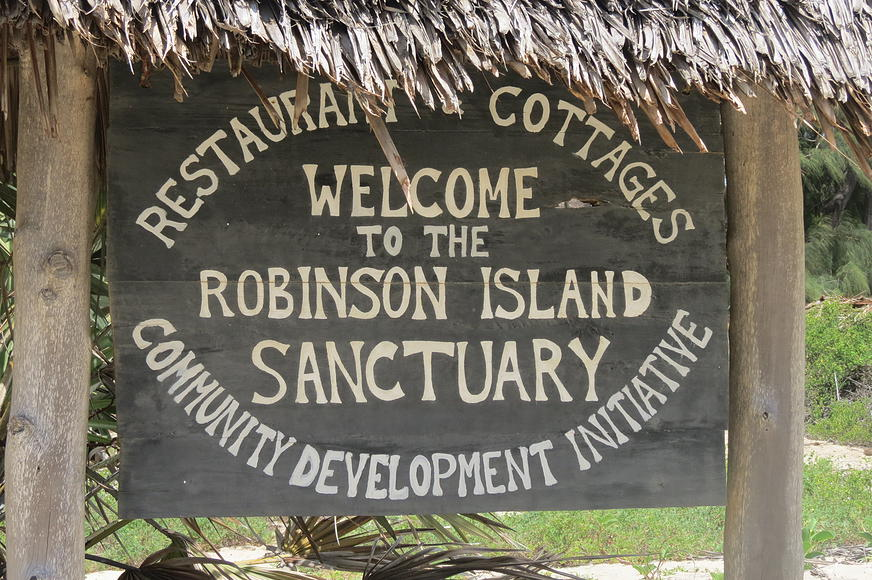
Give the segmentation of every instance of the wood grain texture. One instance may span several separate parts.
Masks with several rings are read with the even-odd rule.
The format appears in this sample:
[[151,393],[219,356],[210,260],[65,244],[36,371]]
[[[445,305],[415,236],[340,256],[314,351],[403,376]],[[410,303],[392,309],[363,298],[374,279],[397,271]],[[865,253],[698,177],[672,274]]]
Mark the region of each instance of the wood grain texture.
[[35,87],[34,71],[27,51],[22,51],[17,214],[14,260],[16,307],[14,384],[5,462],[6,486],[8,579],[13,580],[67,580],[84,577],[84,481],[87,408],[90,372],[90,327],[89,323],[90,255],[94,216],[95,168],[95,64],[92,52],[70,43],[57,45],[57,137],[48,136]]
[[[358,106],[354,122],[345,95],[316,79],[309,83],[310,105],[297,134],[278,136],[248,85],[218,70],[191,80],[185,104],[169,102],[170,75],[155,75],[147,91],[122,71],[114,76],[110,160],[110,276],[121,440],[124,447],[120,502],[126,516],[387,513],[434,513],[512,509],[566,509],[723,503],[724,493],[723,431],[726,423],[727,301],[723,160],[718,108],[697,97],[682,102],[712,152],[681,154],[665,148],[650,125],[644,125],[640,146],[607,111],[588,120],[576,99],[562,88],[513,76],[479,83],[463,103],[463,118],[415,110],[402,99],[385,124],[412,178],[427,167],[442,172],[419,183],[416,215],[381,217],[382,170],[389,165]],[[514,451],[516,458],[542,440],[554,444],[549,456],[556,483],[548,486],[535,458],[530,486],[503,493],[495,489],[511,482],[507,469],[499,468],[493,493],[462,493],[457,470],[434,492],[384,499],[376,481],[368,494],[354,492],[346,461],[334,460],[322,486],[289,484],[307,452],[340,454],[357,467],[364,457],[399,457],[395,486],[411,489],[411,462],[425,458]],[[358,268],[423,270],[432,282],[434,268],[445,268],[446,317],[389,316],[384,307],[370,319],[340,316],[325,292],[322,319],[301,313],[319,289],[304,298],[301,268],[323,268],[332,283],[344,267],[350,278]],[[594,466],[579,465],[565,433],[588,422],[635,377],[644,361],[665,337],[678,311],[713,334],[708,346],[679,361],[683,370],[661,361],[681,381],[676,391],[649,373],[648,380],[669,397],[637,430],[612,407],[614,423],[627,434],[621,445],[593,442],[603,452]],[[177,340],[223,389],[212,408],[232,395],[236,422],[244,413],[296,440],[267,474],[263,468],[275,447],[252,430],[234,447],[236,432],[220,444],[224,425],[209,426],[204,407],[171,370],[161,371],[153,350]],[[530,297],[529,269],[535,271],[538,308],[558,308],[567,270],[577,272],[590,316],[548,316],[486,317],[482,268],[517,270],[520,279],[508,285]],[[500,217],[502,202],[488,198],[470,214],[451,216],[448,210],[447,177],[459,168],[468,171],[478,191],[480,168],[495,176],[504,169],[528,171],[529,206],[538,217]],[[456,349],[469,345],[462,371],[471,389],[479,393],[499,372],[504,342],[514,342],[526,400],[515,381],[499,382],[506,395],[471,403],[460,395],[457,354],[432,356],[433,393],[427,399],[421,354],[405,356],[406,341],[437,341]],[[354,400],[344,380],[330,378],[325,345],[334,342],[343,362],[356,377],[351,341],[363,341],[364,368],[376,343],[398,344],[396,358],[380,360],[374,373],[380,385],[402,385],[405,395],[389,401],[373,395],[367,380],[366,402]],[[375,216],[349,215],[354,196],[345,177],[339,215],[313,215],[309,184],[336,187],[335,165],[369,168],[361,179],[370,192],[359,196]],[[163,196],[197,209],[172,236],[172,247],[136,223],[147,207],[168,207],[156,194],[166,186]],[[483,228],[485,256],[434,255],[427,227]],[[248,315],[239,306],[254,305],[271,268],[287,269],[296,307],[289,316],[268,317],[269,299]],[[537,379],[533,341],[550,340],[563,350],[557,374],[573,399],[559,400],[551,378],[545,378],[545,396],[534,401]],[[640,316],[624,316],[622,276],[626,270],[644,274],[652,289],[651,305]],[[601,337],[610,341],[596,376],[599,400],[586,400],[587,374],[567,345],[578,338],[591,352]],[[335,381],[343,400],[316,403],[313,382],[300,380],[303,348],[312,345],[327,393]],[[590,272],[615,274],[616,314],[592,314]],[[224,272],[231,316],[225,315],[212,297],[209,317],[203,316],[202,271]],[[402,250],[392,256],[377,239],[371,256],[357,226],[395,227],[403,236]],[[657,242],[652,223],[666,223],[678,207],[692,214],[694,226],[667,243]],[[283,95],[292,88],[267,69],[250,71],[266,95]],[[264,350],[261,359],[287,382],[280,396],[275,377],[254,365],[255,347],[266,340],[288,346]],[[213,192],[197,200],[197,187],[209,188],[210,179],[182,176],[179,164],[190,158],[186,171],[212,170],[218,183]],[[137,344],[137,326],[151,319],[166,319],[177,330],[169,337],[150,326]],[[368,278],[369,289],[399,305],[402,283],[387,289]],[[403,207],[401,185],[388,167],[390,208]],[[346,306],[367,310],[369,299],[349,283]],[[216,134],[231,166],[201,145]],[[630,203],[645,190],[657,198],[642,214]],[[512,309],[512,297],[493,288],[492,306]],[[369,464],[363,477],[390,479],[388,467]],[[516,213],[516,186],[512,184],[507,214]],[[446,211],[430,218],[420,210],[433,204]],[[493,344],[493,365],[485,364],[484,343]],[[456,203],[463,205],[467,188],[456,185]],[[672,188],[674,197],[654,186],[661,180]],[[238,283],[245,270],[262,278]],[[348,124],[338,125],[334,98]],[[628,175],[640,180],[636,192],[630,191]],[[306,401],[297,400],[299,384],[309,393]],[[291,111],[284,106],[280,112],[291,127]],[[570,105],[584,118],[566,117]]]
[[747,115],[736,112],[730,107],[723,108],[727,176],[728,248],[731,275],[730,374],[730,410],[728,488],[725,546],[727,578],[734,580],[794,580],[802,577],[801,515],[804,358],[804,289],[803,200],[801,186],[797,134],[790,114],[761,87],[758,98],[746,101]]

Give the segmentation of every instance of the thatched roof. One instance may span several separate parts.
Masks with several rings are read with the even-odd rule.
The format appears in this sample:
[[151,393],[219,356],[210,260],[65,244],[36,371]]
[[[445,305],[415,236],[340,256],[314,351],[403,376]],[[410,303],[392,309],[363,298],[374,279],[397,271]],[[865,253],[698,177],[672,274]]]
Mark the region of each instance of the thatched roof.
[[408,95],[429,107],[457,105],[460,93],[472,88],[471,76],[481,71],[497,74],[513,71],[564,84],[591,108],[599,101],[614,109],[628,126],[635,127],[635,113],[642,112],[658,124],[681,127],[693,133],[674,97],[679,90],[694,89],[713,99],[729,101],[738,107],[757,83],[824,128],[842,127],[856,138],[855,146],[868,157],[872,150],[872,4],[867,0],[310,0],[8,0],[0,3],[0,24],[7,23],[3,38],[19,50],[28,50],[30,34],[39,42],[50,31],[76,33],[98,48],[101,55],[128,61],[146,71],[165,66],[175,73],[180,96],[186,75],[210,69],[216,59],[228,60],[233,73],[266,60],[278,61],[285,70],[323,76],[362,95],[386,98],[386,79],[396,79]]

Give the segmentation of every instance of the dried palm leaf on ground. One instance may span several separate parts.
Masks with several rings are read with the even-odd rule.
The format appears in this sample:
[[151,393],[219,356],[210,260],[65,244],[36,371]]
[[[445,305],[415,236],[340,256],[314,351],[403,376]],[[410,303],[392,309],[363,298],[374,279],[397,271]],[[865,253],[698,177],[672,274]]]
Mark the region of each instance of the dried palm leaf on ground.
[[554,579],[553,575],[544,575],[545,571],[559,577],[581,580],[576,576],[558,571],[548,566],[557,560],[540,554],[528,557],[513,553],[506,553],[502,551],[468,547],[416,546],[410,551],[403,551],[408,547],[395,542],[385,550],[385,556],[381,558],[373,558],[363,574],[362,580],[438,580],[472,572],[492,572],[503,574],[508,578],[535,580]]

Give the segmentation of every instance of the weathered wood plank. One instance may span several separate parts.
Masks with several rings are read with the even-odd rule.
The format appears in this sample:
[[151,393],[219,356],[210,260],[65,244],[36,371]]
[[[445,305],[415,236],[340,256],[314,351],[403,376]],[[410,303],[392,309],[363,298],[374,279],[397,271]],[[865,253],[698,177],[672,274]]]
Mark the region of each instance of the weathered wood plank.
[[725,546],[727,578],[735,580],[795,580],[802,577],[802,547],[801,538],[802,446],[804,423],[804,277],[803,203],[796,129],[790,114],[761,87],[758,98],[746,100],[747,115],[724,106],[723,112],[728,185],[727,199],[729,227],[728,248],[731,275],[730,374],[730,410],[728,488]]
[[34,70],[27,50],[21,53],[21,85],[18,152],[18,188],[14,258],[16,313],[13,388],[5,464],[8,577],[12,580],[67,580],[84,577],[84,481],[87,408],[90,377],[90,258],[94,217],[95,169],[95,61],[92,51],[70,43],[57,44],[57,138],[48,135],[35,90]]
[[[490,87],[483,83],[463,104],[463,118],[421,112],[401,103],[386,124],[415,185],[417,213],[400,217],[404,195],[362,113],[327,84],[310,83],[311,103],[296,134],[280,135],[247,85],[216,73],[191,81],[188,103],[169,102],[167,78],[154,77],[150,93],[124,75],[114,84],[110,166],[110,264],[122,441],[125,453],[121,498],[125,515],[296,513],[392,513],[721,503],[724,491],[723,448],[726,408],[727,320],[723,159],[717,108],[695,98],[684,103],[714,154],[679,154],[665,149],[653,129],[644,126],[641,147],[606,112],[589,118],[574,97],[556,87],[509,77]],[[640,412],[626,399],[629,420],[613,405],[650,355],[677,381],[669,384],[647,369],[644,381],[664,392],[652,400],[657,413]],[[680,312],[712,336],[687,354],[653,354]],[[208,405],[185,389],[195,381],[169,368],[190,354],[222,390]],[[423,316],[414,316],[420,269],[435,292],[436,268],[444,268],[445,312],[438,317],[426,298]],[[475,473],[462,485],[458,457],[485,457],[495,462],[494,481],[473,492]],[[588,374],[569,345],[576,341],[592,354],[602,339],[610,344],[596,367],[596,392],[589,393]],[[208,411],[227,400],[242,425],[221,444],[224,425],[209,427]],[[287,87],[266,72],[252,71],[267,95],[279,95],[286,126],[293,128]],[[579,462],[567,434],[594,415],[606,432],[589,449],[580,430],[575,436],[585,458]],[[357,340],[363,375],[360,400],[330,363],[329,344],[354,378]],[[556,316],[567,287],[567,270],[576,275],[585,313]],[[641,313],[625,309],[633,271],[644,277],[652,298]],[[396,229],[404,242],[393,250],[376,236],[371,253],[358,226]],[[452,256],[442,234],[438,256],[426,228],[437,226],[468,232]],[[343,183],[336,216],[328,205],[316,212],[311,195]],[[447,470],[441,485],[412,485],[412,462],[422,471]],[[552,376],[534,346],[544,340],[560,351]],[[505,453],[530,466],[528,481],[512,480]],[[158,213],[149,214],[150,229],[138,222],[152,207],[179,223],[155,234]],[[592,297],[613,276],[614,313]],[[315,380],[298,379],[314,363],[326,394],[319,402]],[[484,192],[482,170],[493,188],[505,171],[504,195]],[[518,275],[497,288],[489,278],[502,268]],[[425,360],[413,340],[446,350]],[[274,430],[296,439],[286,451],[276,448]],[[220,299],[202,292],[220,279],[227,277]],[[472,392],[491,389],[480,401],[462,391],[461,374]],[[315,479],[303,467],[317,451],[319,466]],[[288,283],[269,283],[270,270],[288,273]],[[510,290],[524,296],[523,312],[507,315],[517,304]],[[469,235],[477,227],[484,241],[475,253]],[[345,294],[341,308],[321,287]],[[540,441],[554,447],[542,455],[529,452]],[[329,282],[313,282],[318,267]]]

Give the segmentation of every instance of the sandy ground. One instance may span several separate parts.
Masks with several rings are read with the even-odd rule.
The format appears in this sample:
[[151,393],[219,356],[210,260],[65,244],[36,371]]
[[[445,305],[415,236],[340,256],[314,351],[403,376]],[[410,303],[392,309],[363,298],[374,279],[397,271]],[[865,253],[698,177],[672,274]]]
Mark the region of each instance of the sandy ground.
[[[711,572],[723,572],[723,560],[702,560],[675,562],[664,562],[659,569],[660,576],[654,577],[664,580],[712,580]],[[843,564],[835,563],[817,566],[812,570],[805,573],[804,580],[869,580],[872,576],[872,563],[858,564]],[[603,564],[577,567],[564,570],[587,580],[640,580],[643,576],[630,566],[618,564]]]
[[[664,562],[660,564],[658,580],[712,580],[711,572],[723,572],[723,559],[699,559],[679,562]],[[805,573],[804,580],[869,580],[872,576],[872,562],[862,563],[844,563],[819,561],[813,569]],[[561,569],[586,580],[642,580],[641,574],[629,565],[616,563],[588,565]],[[240,562],[259,558],[264,555],[264,551],[256,547],[241,547],[222,550],[222,556],[226,559]],[[106,571],[87,575],[85,580],[116,580],[120,573]],[[486,575],[481,575],[472,578],[483,580],[497,577]]]
[[[853,447],[806,439],[804,453],[806,462],[819,458],[829,458],[838,469],[872,469],[872,448]],[[872,561],[858,562],[863,557],[860,549],[860,559],[856,555],[848,561],[841,557],[826,558],[813,562],[813,569],[805,573],[804,580],[872,580]],[[658,580],[712,580],[711,572],[723,572],[723,559],[698,559],[678,562],[662,562],[660,566]],[[642,575],[630,565],[613,563],[585,565],[565,569],[565,571],[588,580],[640,580]],[[239,562],[259,559],[266,554],[262,548],[251,546],[236,547],[221,550],[221,557],[230,561]],[[112,571],[89,573],[85,580],[116,580],[121,573]],[[866,551],[867,559],[872,558],[872,548]],[[477,577],[483,580],[490,577],[485,575]]]
[[840,469],[867,470],[872,468],[872,447],[860,447],[839,445],[817,440],[805,439],[804,455],[807,462],[816,458],[825,458],[831,460],[836,467]]

